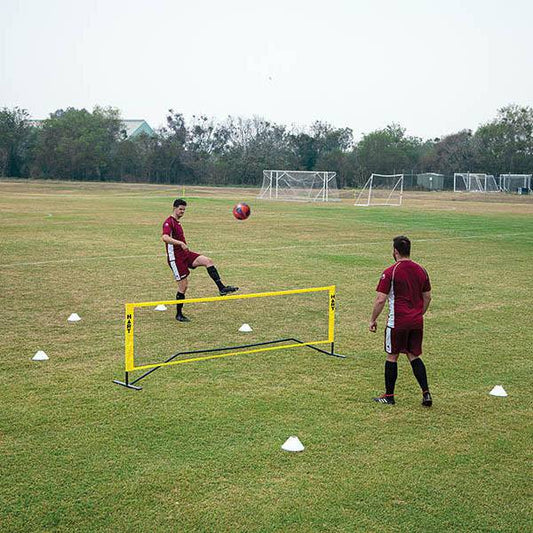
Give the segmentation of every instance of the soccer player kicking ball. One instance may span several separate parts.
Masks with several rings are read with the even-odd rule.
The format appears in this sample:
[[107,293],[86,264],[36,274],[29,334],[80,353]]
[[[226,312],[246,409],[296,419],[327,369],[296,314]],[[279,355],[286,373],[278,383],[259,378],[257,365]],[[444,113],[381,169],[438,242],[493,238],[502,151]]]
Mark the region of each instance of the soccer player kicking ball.
[[368,329],[375,333],[377,329],[377,319],[382,311],[387,297],[389,302],[389,313],[385,333],[385,350],[387,354],[385,365],[385,394],[373,399],[378,403],[395,405],[394,393],[395,383],[398,375],[397,362],[400,353],[405,353],[410,361],[413,372],[422,390],[422,406],[432,406],[432,398],[429,390],[425,366],[421,359],[423,332],[423,317],[429,306],[431,299],[431,287],[429,277],[425,269],[410,259],[411,242],[406,236],[398,236],[393,239],[393,255],[395,263],[384,271],[376,289],[377,293]]
[[[239,287],[225,286],[222,282],[213,261],[209,258],[189,250],[180,221],[185,213],[187,204],[185,200],[181,199],[176,199],[173,204],[173,213],[163,222],[163,230],[162,239],[165,244],[167,259],[169,265],[178,284],[178,290],[176,296],[176,300],[183,300],[188,286],[188,277],[190,270],[200,266],[206,267],[208,273],[218,287],[221,296],[237,291]],[[176,304],[176,320],[180,322],[188,322],[191,320],[182,314],[183,304]]]

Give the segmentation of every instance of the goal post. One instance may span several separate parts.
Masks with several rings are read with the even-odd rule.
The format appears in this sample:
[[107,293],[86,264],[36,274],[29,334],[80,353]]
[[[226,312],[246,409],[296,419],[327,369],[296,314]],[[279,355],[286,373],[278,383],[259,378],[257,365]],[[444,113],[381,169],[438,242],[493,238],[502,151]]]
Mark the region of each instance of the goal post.
[[[341,358],[346,357],[334,352],[336,286],[310,288],[249,294],[150,302],[125,303],[124,336],[124,367],[125,381],[113,380],[116,384],[132,389],[141,390],[137,383],[161,367],[237,355],[286,349],[306,347],[328,355]],[[205,316],[205,323],[199,324],[196,333],[188,327],[193,323],[188,323],[187,331],[192,331],[193,338],[180,337],[179,344],[185,348],[163,359],[158,350],[171,349],[169,344],[160,344],[164,341],[174,342],[168,335],[168,322],[159,316],[155,319],[159,324],[158,328],[153,329],[150,338],[144,343],[144,347],[155,345],[158,362],[147,362],[139,359],[139,352],[144,350],[136,335],[139,329],[137,314],[143,310],[153,311],[155,307],[180,304],[191,306],[198,304],[215,304],[219,306],[213,313],[223,321],[225,316],[229,316],[228,307],[235,303],[234,310],[241,311],[245,302],[257,301],[259,299],[267,299],[262,305],[251,308],[248,312],[263,313],[267,321],[264,329],[265,337],[251,337],[255,342],[242,343],[242,333],[239,342],[217,347],[210,344],[194,349],[185,349],[190,344],[198,341],[200,336],[206,337],[208,343],[216,341],[209,338],[209,317]],[[305,321],[309,313],[309,295],[317,295],[315,314],[314,319],[321,324],[318,328],[307,328],[297,323],[288,329],[285,322],[276,329],[269,320],[280,320],[272,315],[267,298],[283,298],[285,303],[276,300],[270,305],[276,305],[276,310],[285,309],[288,321],[296,322],[294,310],[299,304]],[[235,340],[221,330],[213,333],[212,338],[218,342],[222,339]],[[129,375],[135,371],[145,371],[142,375],[131,380]],[[272,338],[271,329],[284,336]],[[295,296],[303,296],[305,301],[295,302]],[[328,345],[328,348],[319,348],[320,345]],[[260,316],[254,319],[260,324]]]
[[278,200],[307,201],[321,202],[340,201],[336,179],[336,172],[318,171],[271,170],[264,170],[261,190],[257,199]]
[[516,192],[520,189],[524,189],[531,190],[531,182],[532,174],[500,174],[499,178],[501,190],[505,192]]
[[494,192],[500,192],[501,188],[493,175],[488,175],[484,173],[472,173],[469,172],[465,173],[454,173],[454,192],[477,192],[481,193]]
[[404,174],[398,174],[386,175],[373,173],[368,179],[359,193],[356,190],[355,206],[402,206],[403,197]]

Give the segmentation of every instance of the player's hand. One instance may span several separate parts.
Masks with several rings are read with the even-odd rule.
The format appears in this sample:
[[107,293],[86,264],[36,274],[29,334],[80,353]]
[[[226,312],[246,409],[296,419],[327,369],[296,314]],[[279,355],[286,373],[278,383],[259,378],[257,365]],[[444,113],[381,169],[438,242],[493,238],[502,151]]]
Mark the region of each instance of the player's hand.
[[377,322],[375,321],[370,321],[369,324],[369,331],[375,333],[377,330]]
[[188,248],[187,244],[183,243],[181,243],[182,250],[187,251],[189,250],[189,246]]

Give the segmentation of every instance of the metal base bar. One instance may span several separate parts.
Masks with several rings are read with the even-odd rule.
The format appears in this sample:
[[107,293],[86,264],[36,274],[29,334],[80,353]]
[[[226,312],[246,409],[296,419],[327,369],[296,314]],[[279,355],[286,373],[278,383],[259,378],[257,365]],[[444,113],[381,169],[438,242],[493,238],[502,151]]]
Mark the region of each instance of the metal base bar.
[[113,380],[113,383],[132,389],[137,390],[142,390],[142,387],[137,386],[123,382],[122,382],[118,380]]
[[[325,354],[328,355],[340,358],[346,358],[346,356],[340,354],[334,353],[334,345],[335,344],[331,343],[331,351],[327,351],[316,347],[311,345],[306,345],[304,346],[312,349]],[[302,343],[303,345],[303,342],[298,340],[299,339],[289,339],[295,342]]]

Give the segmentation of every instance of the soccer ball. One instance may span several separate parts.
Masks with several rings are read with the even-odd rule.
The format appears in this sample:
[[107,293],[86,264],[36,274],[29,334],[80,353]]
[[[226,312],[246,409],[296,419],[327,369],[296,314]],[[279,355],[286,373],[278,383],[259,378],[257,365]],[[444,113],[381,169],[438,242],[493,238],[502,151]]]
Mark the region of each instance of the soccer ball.
[[245,203],[241,202],[234,206],[233,210],[233,214],[235,218],[239,220],[243,220],[247,219],[250,215],[251,214],[251,210],[249,206]]

